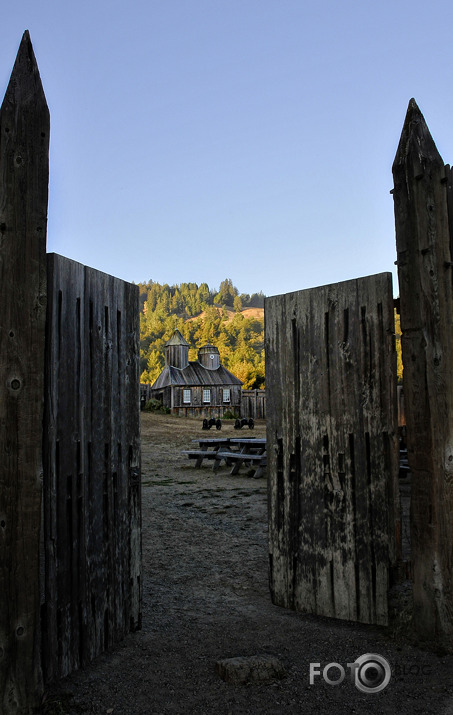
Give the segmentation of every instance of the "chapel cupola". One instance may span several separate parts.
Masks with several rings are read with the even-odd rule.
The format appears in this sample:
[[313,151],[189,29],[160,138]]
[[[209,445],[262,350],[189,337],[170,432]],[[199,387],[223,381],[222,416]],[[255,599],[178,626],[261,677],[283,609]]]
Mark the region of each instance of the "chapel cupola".
[[218,348],[209,343],[208,344],[200,348],[198,352],[198,361],[201,365],[207,369],[214,370],[218,369],[220,365],[220,358]]
[[164,348],[165,354],[165,365],[183,369],[188,366],[189,362],[188,358],[189,348],[189,344],[182,335],[179,330],[176,329],[171,339],[166,343]]

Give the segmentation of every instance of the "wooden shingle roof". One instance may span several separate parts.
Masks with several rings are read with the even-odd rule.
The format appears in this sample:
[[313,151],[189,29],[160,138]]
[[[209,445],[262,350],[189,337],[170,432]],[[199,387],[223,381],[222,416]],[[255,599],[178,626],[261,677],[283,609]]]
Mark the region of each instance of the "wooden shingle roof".
[[186,386],[200,386],[243,385],[242,381],[221,365],[215,370],[205,368],[197,361],[191,361],[186,367],[182,369],[171,366],[166,366],[153,385],[152,389],[160,389],[174,385],[183,387]]
[[176,329],[173,334],[171,338],[166,342],[165,347],[170,346],[179,346],[181,345],[189,347],[189,344],[185,339],[179,330]]

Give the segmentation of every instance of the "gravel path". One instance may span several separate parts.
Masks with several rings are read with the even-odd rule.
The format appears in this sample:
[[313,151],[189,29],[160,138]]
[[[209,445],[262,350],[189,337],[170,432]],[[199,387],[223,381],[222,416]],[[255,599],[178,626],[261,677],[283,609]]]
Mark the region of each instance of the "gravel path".
[[[267,500],[265,480],[256,480],[244,474],[232,478],[225,468],[216,473],[208,466],[197,469],[180,455],[180,450],[191,446],[191,439],[200,435],[200,422],[143,414],[142,429],[143,519],[143,628],[85,670],[66,678],[49,696],[46,713],[137,715],[187,713],[216,715],[310,713],[344,715],[352,713],[453,714],[453,657],[424,650],[384,629],[297,614],[271,605],[267,581]],[[367,652],[384,656],[393,668],[390,683],[381,693],[363,693],[346,677],[340,685],[331,686],[318,676],[312,686],[309,682],[310,663],[338,663],[345,666]],[[222,680],[216,672],[215,663],[223,658],[264,655],[276,656],[286,669],[286,678],[260,685],[233,685]],[[257,425],[254,436],[265,435],[264,425]],[[233,432],[232,425],[224,425],[222,436]],[[338,670],[330,670],[331,679],[338,677]]]

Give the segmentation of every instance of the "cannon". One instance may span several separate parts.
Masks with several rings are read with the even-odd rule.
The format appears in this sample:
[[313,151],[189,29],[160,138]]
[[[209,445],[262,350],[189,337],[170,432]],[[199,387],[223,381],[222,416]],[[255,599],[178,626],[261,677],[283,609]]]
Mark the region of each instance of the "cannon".
[[209,419],[205,418],[203,419],[202,428],[204,430],[209,430],[211,427],[215,425],[216,429],[220,430],[222,426],[221,420],[217,418],[212,418],[208,420]]
[[254,421],[252,418],[246,419],[247,418],[244,418],[240,419],[236,419],[234,426],[235,429],[243,429],[241,428],[248,425],[249,429],[253,429],[254,427]]

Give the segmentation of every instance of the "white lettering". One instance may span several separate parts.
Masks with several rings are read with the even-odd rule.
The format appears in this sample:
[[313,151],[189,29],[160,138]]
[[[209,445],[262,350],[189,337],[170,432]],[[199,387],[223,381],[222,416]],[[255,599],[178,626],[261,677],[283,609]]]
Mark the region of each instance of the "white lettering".
[[314,685],[314,676],[316,675],[320,675],[320,663],[310,663],[310,667],[309,680],[310,685]]
[[357,675],[356,677],[357,670],[359,667],[359,663],[355,662],[351,662],[353,663],[347,663],[347,666],[350,670],[351,681],[355,684]]
[[[344,680],[345,676],[345,671],[342,665],[335,663],[329,663],[323,670],[323,677],[325,681],[330,685],[338,685]],[[336,668],[340,671],[340,676],[336,680],[329,678],[328,673],[331,668]]]

